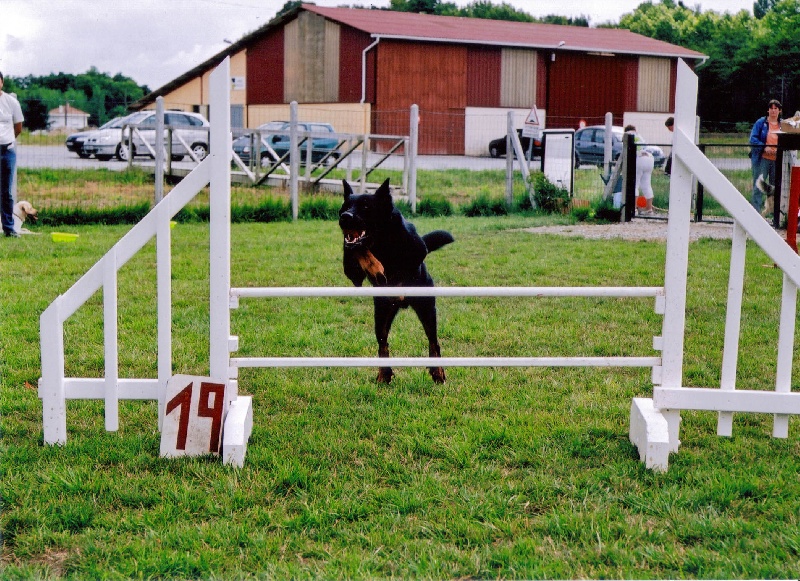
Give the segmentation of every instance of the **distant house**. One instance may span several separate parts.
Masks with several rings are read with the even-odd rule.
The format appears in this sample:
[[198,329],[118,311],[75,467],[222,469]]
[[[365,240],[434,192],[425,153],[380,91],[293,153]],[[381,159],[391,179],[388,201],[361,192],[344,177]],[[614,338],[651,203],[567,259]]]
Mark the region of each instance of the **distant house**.
[[409,106],[419,105],[419,154],[486,154],[488,141],[506,132],[507,113],[512,110],[520,126],[533,106],[546,128],[567,128],[603,123],[606,112],[612,113],[617,126],[631,118],[639,129],[660,128],[664,136],[643,134],[651,142],[669,138],[662,121],[673,112],[678,58],[693,67],[707,58],[704,54],[622,29],[579,27],[430,15],[380,10],[320,7],[304,3],[234,43],[220,53],[133,104],[136,109],[153,107],[156,97],[163,96],[166,107],[207,113],[209,72],[225,57],[231,57],[231,114],[233,127],[255,127],[267,121],[289,119],[288,103],[298,101],[301,121],[331,121],[339,132],[408,135]]
[[48,130],[55,130],[61,128],[82,129],[88,126],[88,121],[90,114],[80,110],[67,104],[52,110],[48,112]]

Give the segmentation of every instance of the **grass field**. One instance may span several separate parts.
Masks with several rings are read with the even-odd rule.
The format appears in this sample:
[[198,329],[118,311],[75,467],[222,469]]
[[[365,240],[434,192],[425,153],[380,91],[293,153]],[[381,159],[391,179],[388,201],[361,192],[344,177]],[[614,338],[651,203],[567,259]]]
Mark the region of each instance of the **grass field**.
[[[119,433],[104,432],[101,402],[73,401],[68,404],[68,443],[62,447],[44,447],[36,383],[40,373],[38,317],[47,305],[70,286],[129,229],[124,226],[82,226],[75,244],[55,244],[44,234],[0,242],[2,421],[2,578],[102,578],[255,579],[284,578],[790,578],[800,571],[800,440],[794,418],[788,440],[771,439],[771,416],[737,414],[732,438],[717,438],[715,413],[683,412],[682,447],[665,475],[646,471],[627,435],[631,397],[652,395],[649,369],[450,368],[446,385],[434,385],[424,369],[398,368],[391,387],[374,384],[375,369],[241,370],[240,392],[254,395],[254,430],[243,469],[222,466],[219,459],[161,460],[154,402],[122,403]],[[457,240],[427,260],[436,282],[444,286],[662,285],[665,244],[593,240],[533,234],[522,229],[553,219],[517,216],[492,218],[417,218],[420,232],[446,227]],[[441,344],[445,356],[652,355],[652,337],[662,332],[651,299],[525,299],[439,298]],[[240,336],[240,355],[375,355],[370,299],[244,299],[232,316],[232,333]],[[341,238],[334,221],[233,225],[233,286],[348,285],[341,271]],[[690,244],[684,384],[699,387],[719,386],[730,242],[705,240]],[[173,356],[175,373],[208,373],[208,225],[179,224],[173,232]],[[756,247],[748,247],[738,381],[740,388],[773,389],[782,276]],[[152,242],[120,274],[120,370],[123,377],[156,377],[155,254]],[[100,377],[103,367],[101,294],[65,324],[67,375]],[[427,347],[419,324],[410,312],[400,313],[390,338],[393,355],[424,356]]]

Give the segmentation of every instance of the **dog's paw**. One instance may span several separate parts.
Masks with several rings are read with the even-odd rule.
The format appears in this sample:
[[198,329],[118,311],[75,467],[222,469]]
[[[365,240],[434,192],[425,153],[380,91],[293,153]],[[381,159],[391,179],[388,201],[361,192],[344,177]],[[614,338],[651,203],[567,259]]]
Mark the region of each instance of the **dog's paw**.
[[392,380],[393,376],[393,371],[389,368],[380,368],[379,372],[376,378],[376,382],[386,384],[390,384]]
[[446,377],[444,369],[440,367],[434,368],[429,368],[429,372],[435,384],[444,384],[446,381]]

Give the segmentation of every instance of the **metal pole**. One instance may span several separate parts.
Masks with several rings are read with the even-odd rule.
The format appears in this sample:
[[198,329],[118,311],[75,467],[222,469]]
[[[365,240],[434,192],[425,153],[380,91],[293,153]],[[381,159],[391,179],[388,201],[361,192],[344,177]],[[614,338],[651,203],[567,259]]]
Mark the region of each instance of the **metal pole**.
[[410,111],[410,122],[409,145],[411,150],[409,158],[409,163],[408,192],[412,213],[416,215],[416,161],[418,150],[419,110],[418,104],[412,104]]
[[514,152],[512,140],[512,135],[514,131],[514,111],[508,111],[507,116],[506,155],[506,184],[505,197],[507,206],[510,207],[513,201],[513,162]]
[[154,203],[157,204],[163,199],[164,191],[164,101],[163,97],[158,96],[156,100],[156,119],[155,142],[155,186]]
[[290,190],[292,209],[292,218],[294,222],[298,219],[299,209],[299,172],[300,154],[298,146],[298,102],[292,101],[290,105]]

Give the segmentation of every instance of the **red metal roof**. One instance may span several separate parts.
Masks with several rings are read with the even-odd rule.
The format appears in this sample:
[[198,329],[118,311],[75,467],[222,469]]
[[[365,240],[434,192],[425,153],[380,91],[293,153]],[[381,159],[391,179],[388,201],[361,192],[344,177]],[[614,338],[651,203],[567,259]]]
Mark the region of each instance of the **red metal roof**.
[[303,9],[378,37],[438,42],[470,43],[508,47],[520,47],[540,49],[574,50],[584,52],[615,53],[690,59],[706,59],[706,55],[686,48],[640,35],[625,29],[595,28],[432,15],[392,11],[349,8],[329,8],[303,3]]

